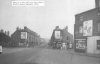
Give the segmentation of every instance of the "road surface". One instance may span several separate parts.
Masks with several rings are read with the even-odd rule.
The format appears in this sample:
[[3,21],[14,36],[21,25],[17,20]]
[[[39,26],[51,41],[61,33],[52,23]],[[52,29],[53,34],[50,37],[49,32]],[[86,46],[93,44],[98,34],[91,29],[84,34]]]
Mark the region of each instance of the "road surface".
[[22,49],[18,48],[20,49],[15,50],[17,49],[14,50],[14,49],[10,51],[14,51],[15,52],[3,53],[5,54],[0,54],[0,64],[100,64],[100,58],[93,57],[83,56],[78,55],[69,53],[68,51],[62,50],[55,50],[43,48],[24,48]]

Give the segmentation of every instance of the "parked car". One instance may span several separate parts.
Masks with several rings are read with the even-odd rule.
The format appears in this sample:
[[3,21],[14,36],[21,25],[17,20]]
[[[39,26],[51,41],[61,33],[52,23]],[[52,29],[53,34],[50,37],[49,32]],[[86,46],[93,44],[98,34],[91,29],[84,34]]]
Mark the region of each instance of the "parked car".
[[2,52],[2,46],[0,44],[0,55]]

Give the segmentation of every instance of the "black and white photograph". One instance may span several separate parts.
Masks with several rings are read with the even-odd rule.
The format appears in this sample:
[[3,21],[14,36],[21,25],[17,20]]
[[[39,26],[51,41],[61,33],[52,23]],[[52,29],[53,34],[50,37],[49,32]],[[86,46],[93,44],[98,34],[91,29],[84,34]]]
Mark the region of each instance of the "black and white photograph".
[[0,64],[100,64],[100,0],[0,0]]

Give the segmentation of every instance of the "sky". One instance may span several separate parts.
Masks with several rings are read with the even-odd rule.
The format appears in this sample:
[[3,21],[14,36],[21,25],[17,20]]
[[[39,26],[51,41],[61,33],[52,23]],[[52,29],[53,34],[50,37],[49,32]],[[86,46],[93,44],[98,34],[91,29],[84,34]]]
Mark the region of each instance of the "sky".
[[[40,0],[46,2],[44,6],[37,6],[39,7],[31,6],[24,6],[26,7],[18,6],[12,6],[12,1],[16,1],[14,0],[0,0],[0,29],[3,29],[7,31],[10,31],[10,35],[11,34],[15,31],[17,26],[21,27],[19,28],[24,28],[22,27],[26,26],[33,31],[37,32],[42,38],[50,38],[52,34],[53,30],[56,27],[54,26],[58,26],[62,29],[67,26],[68,26],[68,31],[73,34],[74,34],[74,30],[75,16],[77,14],[88,10],[91,9],[95,8],[95,0],[42,0]],[[29,1],[33,1],[35,0],[31,0]],[[41,1],[39,0],[37,0],[39,1]]]

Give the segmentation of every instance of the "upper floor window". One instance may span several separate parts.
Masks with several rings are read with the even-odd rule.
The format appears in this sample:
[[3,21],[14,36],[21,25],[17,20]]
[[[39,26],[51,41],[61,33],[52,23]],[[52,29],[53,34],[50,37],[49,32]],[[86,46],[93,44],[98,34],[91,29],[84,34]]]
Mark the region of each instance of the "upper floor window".
[[100,32],[100,23],[98,23],[98,32]]
[[79,28],[79,33],[83,33],[83,27],[81,25]]
[[99,3],[99,8],[100,6],[100,0],[99,0],[98,5]]
[[80,16],[80,21],[83,21],[83,16]]
[[69,40],[69,37],[67,35],[67,40]]

